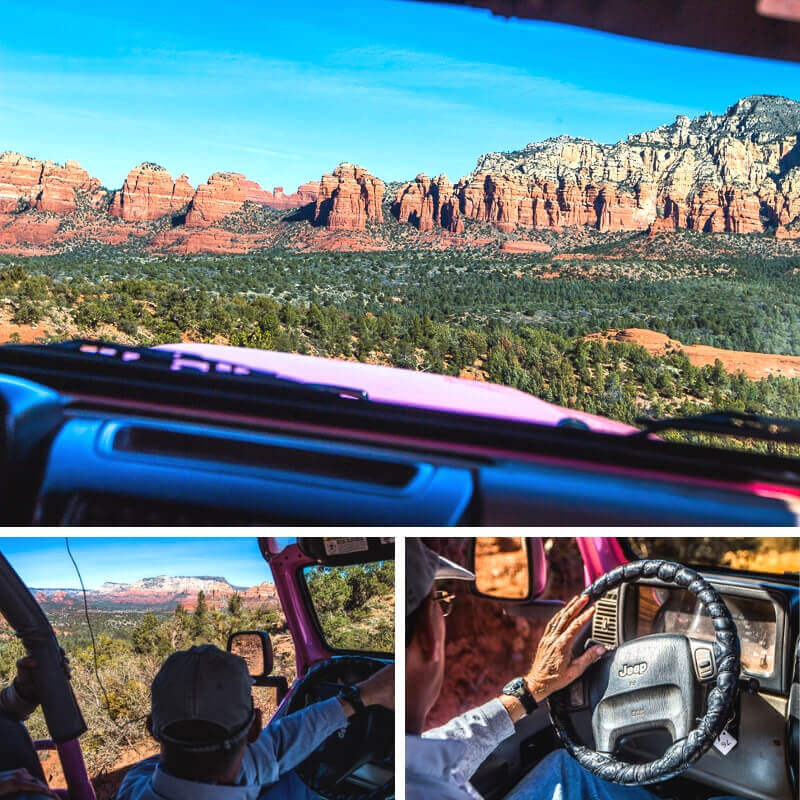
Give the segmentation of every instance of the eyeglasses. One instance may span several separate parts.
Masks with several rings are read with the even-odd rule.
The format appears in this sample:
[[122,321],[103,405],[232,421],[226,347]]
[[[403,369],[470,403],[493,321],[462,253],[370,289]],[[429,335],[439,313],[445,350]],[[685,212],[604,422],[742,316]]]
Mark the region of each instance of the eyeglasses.
[[432,596],[433,601],[439,603],[441,608],[443,617],[447,617],[452,611],[454,601],[456,597],[455,595],[445,591],[441,590],[434,592]]

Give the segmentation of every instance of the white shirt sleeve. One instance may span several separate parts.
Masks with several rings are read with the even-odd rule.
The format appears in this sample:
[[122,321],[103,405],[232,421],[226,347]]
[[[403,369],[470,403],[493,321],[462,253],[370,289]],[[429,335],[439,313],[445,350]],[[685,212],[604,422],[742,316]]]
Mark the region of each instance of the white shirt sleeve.
[[466,746],[466,750],[458,769],[460,776],[467,782],[480,765],[501,742],[514,734],[515,728],[507,711],[499,699],[494,699],[485,704],[454,718],[441,727],[429,730],[423,734],[423,738],[448,739],[462,741]]

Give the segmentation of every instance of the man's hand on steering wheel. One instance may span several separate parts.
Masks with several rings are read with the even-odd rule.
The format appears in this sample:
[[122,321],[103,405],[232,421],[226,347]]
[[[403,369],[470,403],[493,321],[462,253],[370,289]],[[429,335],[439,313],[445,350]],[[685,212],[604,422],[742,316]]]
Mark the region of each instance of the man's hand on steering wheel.
[[539,644],[530,669],[524,677],[529,691],[536,701],[540,702],[554,692],[568,685],[582,674],[594,662],[607,652],[603,645],[597,645],[589,649],[576,658],[572,658],[572,651],[576,638],[583,627],[592,617],[595,607],[583,610],[590,599],[587,595],[582,594],[575,597],[554,615],[548,623]]
[[394,676],[395,668],[393,662],[377,672],[357,685],[361,695],[362,701],[366,707],[373,705],[380,705],[390,710],[394,710]]

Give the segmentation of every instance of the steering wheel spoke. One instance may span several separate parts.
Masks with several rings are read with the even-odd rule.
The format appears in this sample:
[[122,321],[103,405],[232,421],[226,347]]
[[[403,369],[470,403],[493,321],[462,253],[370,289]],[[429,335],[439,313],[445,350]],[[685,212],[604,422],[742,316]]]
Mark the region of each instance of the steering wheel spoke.
[[[574,685],[552,695],[548,700],[554,729],[565,747],[583,766],[604,779],[627,785],[644,785],[668,779],[685,770],[708,750],[726,725],[737,689],[740,666],[740,645],[735,625],[722,598],[711,585],[696,572],[680,564],[658,560],[627,563],[604,575],[584,591],[594,600],[622,584],[653,577],[677,585],[694,594],[704,606],[713,623],[715,639],[709,642],[674,633],[645,636],[622,644],[590,666],[581,679],[580,692]],[[625,737],[657,729],[666,730],[673,741],[662,757],[645,763],[629,763],[615,757],[616,749]],[[578,743],[571,714],[589,706],[595,750]],[[705,713],[697,719],[706,688],[708,692]]]

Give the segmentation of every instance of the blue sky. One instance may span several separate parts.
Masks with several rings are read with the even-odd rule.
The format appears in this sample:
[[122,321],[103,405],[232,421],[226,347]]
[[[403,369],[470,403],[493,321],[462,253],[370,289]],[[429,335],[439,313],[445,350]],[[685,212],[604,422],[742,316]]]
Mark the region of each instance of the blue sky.
[[[162,537],[114,538],[70,537],[70,547],[80,569],[87,589],[96,588],[106,581],[127,582],[162,574],[191,576],[204,575],[223,576],[236,586],[252,586],[272,579],[268,565],[261,557],[255,537],[201,538],[168,538]],[[60,588],[79,587],[79,581],[67,553],[63,537],[32,537],[16,538],[0,537],[0,550],[28,586],[37,588],[56,587]]]
[[185,171],[195,185],[217,170],[241,171],[268,188],[281,183],[289,190],[349,159],[387,180],[407,179],[422,171],[456,179],[472,169],[483,152],[517,149],[532,141],[564,133],[610,142],[673,120],[676,114],[720,113],[742,96],[759,93],[800,97],[800,65],[665,46],[552,24],[494,18],[486,11],[396,0],[349,0],[345,4],[306,0],[302,3],[195,1],[189,5],[142,0],[132,3],[38,1],[33,14],[28,3],[4,3],[0,64],[0,148],[58,161],[74,157],[112,189],[120,186],[129,168],[146,159],[163,164],[174,176]]

